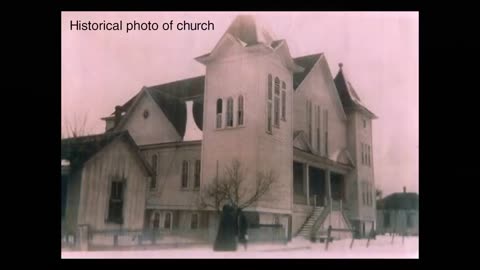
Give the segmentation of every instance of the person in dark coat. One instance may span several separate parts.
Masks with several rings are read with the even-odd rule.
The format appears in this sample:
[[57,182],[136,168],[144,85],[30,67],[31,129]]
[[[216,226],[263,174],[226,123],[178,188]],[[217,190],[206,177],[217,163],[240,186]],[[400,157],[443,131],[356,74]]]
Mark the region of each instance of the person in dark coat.
[[236,236],[236,218],[235,211],[233,207],[229,205],[225,205],[222,210],[219,227],[214,245],[214,251],[236,251],[237,247]]
[[248,221],[245,215],[241,209],[237,211],[239,212],[238,213],[238,238],[239,242],[243,244],[245,250],[247,249],[248,237]]

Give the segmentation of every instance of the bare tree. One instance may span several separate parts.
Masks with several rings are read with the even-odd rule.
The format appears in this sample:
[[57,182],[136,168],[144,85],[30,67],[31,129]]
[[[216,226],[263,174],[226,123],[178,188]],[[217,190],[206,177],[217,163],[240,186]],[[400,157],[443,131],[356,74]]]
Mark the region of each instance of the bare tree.
[[223,177],[217,177],[203,188],[200,197],[200,208],[210,207],[220,212],[222,206],[226,203],[230,203],[234,208],[243,209],[260,200],[270,189],[276,180],[276,177],[271,170],[266,173],[258,172],[257,171],[255,184],[252,186],[247,180],[245,176],[246,174],[239,161],[238,160],[234,160],[231,165],[226,168]]
[[64,129],[62,129],[62,135],[61,133],[62,138],[74,138],[83,136],[88,135],[89,132],[86,127],[87,127],[88,117],[86,113],[85,115],[79,119],[76,117],[73,118],[73,121],[65,119],[64,122]]

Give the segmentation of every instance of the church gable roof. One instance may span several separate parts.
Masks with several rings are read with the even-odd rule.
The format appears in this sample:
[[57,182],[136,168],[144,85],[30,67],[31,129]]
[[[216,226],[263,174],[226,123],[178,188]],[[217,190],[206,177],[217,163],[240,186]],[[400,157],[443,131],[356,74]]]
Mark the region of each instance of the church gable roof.
[[[136,103],[135,100],[140,98],[139,96],[147,92],[162,111],[181,137],[185,136],[186,128],[187,115],[186,106],[186,100],[194,100],[193,108],[194,120],[200,130],[202,129],[203,111],[204,76],[200,76],[149,87],[144,87],[143,90],[121,106],[123,111],[129,112]],[[121,120],[125,123],[125,118]],[[110,115],[113,116],[114,112]]]
[[304,68],[303,72],[294,73],[293,76],[293,88],[296,90],[298,86],[302,83],[306,76],[308,75],[315,64],[319,59],[322,55],[322,53],[318,53],[320,54],[315,54],[303,56],[302,57],[294,58],[295,63],[300,66]]
[[117,139],[121,139],[131,146],[135,153],[135,154],[140,160],[147,173],[151,175],[153,171],[142,157],[138,148],[128,131],[120,131],[118,132],[108,132],[101,134],[77,137],[62,139],[61,144],[61,159],[69,160],[70,166],[74,169],[81,167],[96,154]]
[[182,137],[185,135],[187,112],[186,106],[186,102],[177,97],[171,95],[166,92],[157,90],[150,88],[146,88],[146,90],[150,95],[155,102],[159,107],[170,122],[175,128],[179,135]]
[[[149,87],[145,87],[137,94],[122,105],[122,111],[127,112],[135,105],[135,101],[140,98],[140,95],[147,91],[160,108],[161,108],[165,115],[175,128],[180,136],[184,137],[186,125],[186,107],[185,100],[193,100],[193,114],[195,122],[198,128],[202,131],[203,119],[203,99],[205,83],[205,76],[199,76]],[[302,72],[298,73],[294,73],[294,85],[299,85],[310,71],[316,62],[322,54],[315,54],[292,59],[295,63],[306,69]],[[277,46],[283,41],[279,40]],[[113,112],[110,117],[114,116]]]

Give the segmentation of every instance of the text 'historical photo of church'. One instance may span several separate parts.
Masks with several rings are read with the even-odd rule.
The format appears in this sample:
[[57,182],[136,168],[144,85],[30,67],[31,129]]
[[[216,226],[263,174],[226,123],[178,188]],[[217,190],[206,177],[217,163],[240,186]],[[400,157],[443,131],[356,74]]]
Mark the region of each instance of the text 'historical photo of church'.
[[62,53],[61,228],[62,258],[418,258],[419,231],[418,158],[418,12],[409,12],[62,12]]

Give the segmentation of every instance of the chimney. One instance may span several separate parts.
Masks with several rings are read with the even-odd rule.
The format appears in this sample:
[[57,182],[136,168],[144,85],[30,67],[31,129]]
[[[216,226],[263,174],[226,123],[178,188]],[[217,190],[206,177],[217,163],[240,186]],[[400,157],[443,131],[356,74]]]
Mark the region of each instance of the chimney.
[[403,189],[403,192],[406,193],[406,187],[404,185]]
[[122,112],[123,110],[121,106],[117,106],[115,107],[114,118],[114,127],[116,127],[120,121],[122,116]]

